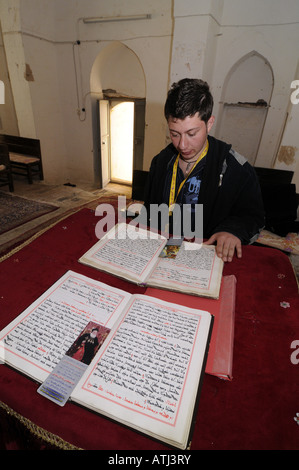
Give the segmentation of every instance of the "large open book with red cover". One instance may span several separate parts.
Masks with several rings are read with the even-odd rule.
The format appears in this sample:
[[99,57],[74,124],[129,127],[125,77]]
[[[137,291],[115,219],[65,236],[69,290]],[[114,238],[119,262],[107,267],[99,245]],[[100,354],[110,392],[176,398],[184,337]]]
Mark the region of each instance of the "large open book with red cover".
[[175,257],[160,257],[161,253],[167,242],[167,238],[162,235],[124,223],[119,223],[106,234],[80,258],[79,262],[107,272],[135,283],[205,297],[218,298],[219,294],[224,263],[216,254],[215,247],[184,241]]
[[214,318],[213,328],[205,372],[209,374],[214,375],[226,380],[232,380],[234,331],[235,313],[236,279],[232,274],[228,276],[223,276],[221,286],[219,299],[210,299],[192,296],[189,295],[152,288],[147,288],[145,294],[151,296],[164,300],[173,302],[179,305],[184,305],[192,308],[209,311],[213,314]]
[[0,332],[0,359],[4,362],[40,383],[39,393],[61,405],[66,394],[72,401],[174,447],[182,449],[188,448],[194,413],[205,368],[214,317],[206,311],[175,304],[147,295],[133,295],[69,270],[30,306]]

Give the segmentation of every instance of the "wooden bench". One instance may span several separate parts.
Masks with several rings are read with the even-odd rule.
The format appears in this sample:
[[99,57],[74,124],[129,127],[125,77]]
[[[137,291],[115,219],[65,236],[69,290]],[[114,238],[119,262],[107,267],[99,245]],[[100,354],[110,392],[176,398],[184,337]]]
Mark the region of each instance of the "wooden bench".
[[7,186],[8,184],[9,188],[9,191],[12,192],[14,191],[13,179],[12,177],[11,164],[10,162],[8,148],[6,144],[2,143],[0,143],[0,187]]
[[5,143],[8,147],[12,173],[15,174],[25,176],[28,178],[28,182],[32,185],[34,176],[38,175],[40,180],[43,180],[43,172],[40,142],[38,139],[34,139],[4,134],[0,134],[0,142]]
[[265,214],[265,229],[282,237],[286,236],[288,233],[293,232],[297,233],[299,230],[299,221],[297,220],[298,202],[298,196],[296,193],[296,185],[292,183],[294,172],[288,170],[272,169],[257,167],[254,168],[259,180],[263,199]]
[[144,201],[144,195],[145,187],[149,171],[139,170],[133,170],[132,191],[132,199],[135,200],[140,201]]

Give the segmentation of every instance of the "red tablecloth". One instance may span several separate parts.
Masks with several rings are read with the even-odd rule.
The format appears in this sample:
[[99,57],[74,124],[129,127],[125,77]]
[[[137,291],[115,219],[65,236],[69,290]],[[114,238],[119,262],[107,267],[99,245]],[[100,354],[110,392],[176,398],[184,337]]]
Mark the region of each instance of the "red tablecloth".
[[[299,428],[293,419],[299,408],[299,366],[291,362],[291,343],[299,338],[299,302],[297,282],[287,255],[275,249],[256,246],[245,246],[243,250],[243,257],[225,265],[224,275],[234,274],[237,279],[237,286],[233,378],[230,382],[205,374],[202,388],[191,449],[299,449]],[[120,425],[71,403],[62,408],[37,394],[38,384],[3,364],[0,368],[0,423],[3,440],[7,442],[9,434],[13,432],[12,421],[33,437],[38,448],[56,447],[67,448],[69,444],[83,449],[134,450],[163,450],[167,447]],[[54,226],[17,252],[0,263],[0,330],[8,324],[69,269],[133,293],[144,293],[145,289],[78,263],[78,259],[96,242],[95,227],[98,219],[92,210],[83,209]],[[16,436],[10,446],[22,446]]]

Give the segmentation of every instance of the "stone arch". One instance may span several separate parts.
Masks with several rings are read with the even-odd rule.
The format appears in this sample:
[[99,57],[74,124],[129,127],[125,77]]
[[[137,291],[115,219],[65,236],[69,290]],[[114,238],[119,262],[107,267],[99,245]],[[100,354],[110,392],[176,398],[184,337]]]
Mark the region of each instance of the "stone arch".
[[95,59],[91,70],[90,79],[90,84],[93,119],[94,161],[95,181],[99,183],[100,187],[104,187],[110,180],[110,152],[106,149],[110,148],[109,119],[109,100],[117,99],[124,100],[129,98],[135,101],[135,130],[134,128],[133,164],[134,168],[142,168],[143,156],[145,107],[146,83],[144,71],[141,63],[134,51],[119,41],[113,41],[101,50]]
[[238,60],[231,68],[225,79],[222,91],[221,102],[217,132],[217,137],[231,144],[235,150],[244,155],[253,165],[256,158],[271,99],[274,83],[274,79],[272,67],[265,57],[255,51],[252,51]]

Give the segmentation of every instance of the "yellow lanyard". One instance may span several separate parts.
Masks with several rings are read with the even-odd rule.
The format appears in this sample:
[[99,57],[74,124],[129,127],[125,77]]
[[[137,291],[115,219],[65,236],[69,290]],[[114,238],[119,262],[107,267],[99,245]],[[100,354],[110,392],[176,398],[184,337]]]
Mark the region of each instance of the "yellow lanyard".
[[179,153],[174,164],[173,169],[171,184],[169,198],[169,203],[170,215],[172,212],[172,207],[175,203],[180,192],[183,186],[188,178],[190,174],[196,166],[204,157],[207,154],[209,146],[208,139],[205,146],[205,147],[203,151],[199,156],[197,160],[189,172],[185,179],[184,179],[180,185],[176,197],[175,194],[176,181],[177,173],[177,169],[180,155]]

